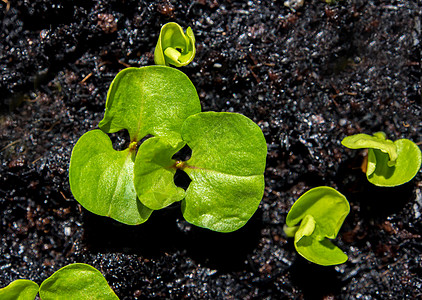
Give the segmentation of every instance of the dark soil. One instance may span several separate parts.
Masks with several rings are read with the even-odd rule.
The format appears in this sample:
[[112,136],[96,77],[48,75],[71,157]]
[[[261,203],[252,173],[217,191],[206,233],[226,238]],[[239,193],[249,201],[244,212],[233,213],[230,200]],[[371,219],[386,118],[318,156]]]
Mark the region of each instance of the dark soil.
[[[422,139],[421,82],[422,5],[419,0],[401,1],[353,0],[330,5],[321,0],[305,0],[304,6],[294,11],[284,6],[282,0],[230,1],[203,0],[191,1],[41,1],[1,0],[0,5],[0,239],[0,287],[22,277],[40,283],[58,269],[72,262],[84,262],[98,268],[121,299],[414,299],[422,297],[422,178],[421,171],[411,182],[396,188],[377,188],[368,183],[360,168],[365,152],[343,148],[340,142],[345,136],[361,132],[370,134],[382,129],[391,139],[408,138],[420,144]],[[72,148],[83,133],[96,127],[102,118],[108,86],[116,74],[125,67],[151,65],[160,26],[169,21],[176,21],[184,27],[191,26],[197,38],[197,56],[192,64],[182,69],[196,86],[204,110],[239,112],[254,120],[263,129],[268,145],[265,195],[257,212],[244,228],[234,233],[222,234],[195,227],[185,222],[177,205],[154,213],[148,222],[139,226],[127,226],[85,211],[73,198],[68,185],[68,166]],[[336,267],[321,267],[307,262],[296,253],[292,241],[285,238],[282,228],[289,208],[304,191],[319,185],[332,186],[345,195],[351,203],[351,211],[336,241],[337,245],[349,255],[349,261]],[[117,148],[127,143],[127,135],[118,133],[112,137]]]

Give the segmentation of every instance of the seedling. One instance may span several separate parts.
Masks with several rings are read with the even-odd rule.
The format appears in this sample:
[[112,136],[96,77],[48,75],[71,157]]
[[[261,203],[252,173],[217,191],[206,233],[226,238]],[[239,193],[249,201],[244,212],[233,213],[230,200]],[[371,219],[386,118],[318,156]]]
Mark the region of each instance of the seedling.
[[[222,232],[234,231],[244,225],[257,209],[264,192],[264,174],[267,145],[260,128],[246,117],[232,113],[201,113],[199,98],[193,85],[185,74],[175,69],[164,66],[150,66],[141,68],[129,68],[120,72],[113,81],[108,91],[104,118],[99,124],[100,130],[93,130],[84,134],[73,148],[69,170],[70,186],[75,199],[88,210],[96,214],[110,217],[125,224],[134,225],[144,223],[154,210],[161,209],[182,200],[182,210],[186,220],[195,225]],[[154,56],[156,64],[182,66],[193,60],[195,53],[195,39],[192,31],[189,27],[185,33],[177,23],[168,23],[162,27]],[[126,150],[115,151],[107,134],[123,130],[128,130],[131,142]],[[184,170],[193,181],[186,191],[174,184],[174,177],[177,170]],[[187,144],[192,149],[192,157],[187,161],[176,161],[171,158]],[[142,143],[138,150],[138,143],[149,135],[155,136]]]
[[[259,127],[249,119],[239,114],[231,113],[200,112],[199,98],[193,85],[183,73],[173,68],[162,66],[151,66],[142,68],[129,68],[119,73],[113,81],[108,92],[105,115],[99,126],[101,130],[93,130],[83,135],[73,149],[69,170],[70,186],[75,199],[88,210],[96,214],[107,216],[126,224],[133,225],[146,222],[153,210],[161,209],[175,202],[182,201],[182,212],[187,221],[198,226],[221,232],[235,231],[245,224],[257,209],[264,192],[264,174],[267,149],[265,139]],[[131,141],[128,148],[122,151],[115,151],[107,134],[121,130],[128,130]],[[174,184],[174,175],[178,169],[186,172],[192,181],[186,191]],[[192,149],[192,157],[186,162],[172,160],[173,155],[183,148],[186,144]],[[138,149],[138,142],[147,135],[155,136],[142,143]]]
[[195,45],[195,38],[192,30],[189,26],[184,33],[181,26],[174,22],[170,22],[162,26],[157,44],[154,53],[154,60],[156,65],[172,65],[179,67],[188,65],[194,58],[196,52]]
[[390,187],[401,185],[411,180],[420,170],[422,159],[421,151],[417,145],[408,139],[399,139],[394,142],[386,138],[385,132],[377,132],[372,136],[365,134],[358,134],[344,138],[341,143],[346,147],[353,149],[357,149],[368,148],[366,174],[368,181],[377,186]]
[[37,283],[30,280],[19,279],[14,281],[4,288],[0,289],[0,299],[5,300],[34,300],[39,292],[41,300],[76,299],[84,300],[95,299],[114,300],[119,299],[109,286],[106,280],[100,272],[90,265],[79,263],[75,263],[61,268],[43,282],[39,287]]
[[[112,82],[108,92],[104,117],[99,124],[100,130],[95,130],[88,132],[82,136],[73,149],[69,170],[70,187],[76,200],[88,210],[96,214],[110,217],[123,223],[132,225],[144,223],[149,217],[152,210],[144,206],[137,198],[133,181],[133,170],[137,147],[137,143],[145,136],[149,134],[165,137],[171,145],[176,147],[183,143],[180,134],[181,127],[187,117],[200,111],[199,98],[193,85],[186,75],[175,69],[162,66],[150,66],[141,68],[128,68],[120,72]],[[130,137],[130,145],[126,150],[120,151],[114,150],[110,139],[106,133],[116,132],[122,129],[128,130]]]
[[325,266],[341,264],[347,261],[348,257],[336,246],[327,239],[335,239],[337,234],[350,210],[349,204],[346,198],[341,193],[330,187],[322,186],[311,189],[301,196],[294,204],[290,210],[286,218],[286,224],[284,231],[288,237],[294,237],[294,244],[298,253],[306,259],[314,263]]

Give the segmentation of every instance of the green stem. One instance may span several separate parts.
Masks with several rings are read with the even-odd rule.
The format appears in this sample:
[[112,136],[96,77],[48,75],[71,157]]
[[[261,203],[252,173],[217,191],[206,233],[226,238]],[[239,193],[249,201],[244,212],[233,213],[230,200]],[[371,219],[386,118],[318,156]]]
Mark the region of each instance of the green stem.
[[284,225],[283,228],[283,230],[287,237],[294,237],[295,235],[295,234],[299,228],[299,226],[296,226],[290,227],[286,225]]

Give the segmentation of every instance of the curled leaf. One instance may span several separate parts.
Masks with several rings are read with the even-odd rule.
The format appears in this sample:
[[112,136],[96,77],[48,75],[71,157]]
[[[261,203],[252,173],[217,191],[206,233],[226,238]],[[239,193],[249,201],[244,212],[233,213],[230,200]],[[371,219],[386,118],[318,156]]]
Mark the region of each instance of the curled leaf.
[[410,181],[418,172],[420,170],[422,159],[421,151],[417,145],[408,139],[400,139],[394,142],[395,147],[396,145],[398,157],[394,166],[388,166],[388,155],[376,149],[368,149],[368,169],[371,168],[371,172],[367,172],[367,177],[368,181],[377,186],[391,187],[400,185]]
[[[330,187],[321,186],[311,189],[301,196],[294,204],[290,210],[286,218],[286,222],[287,226],[292,227],[299,225],[295,234],[295,247],[299,254],[308,260],[317,264],[324,265],[333,265],[340,264],[347,261],[347,256],[337,247],[326,238],[333,239],[337,236],[338,232],[350,210],[349,204],[347,200],[341,193]],[[287,232],[291,234],[289,228],[287,228]]]
[[352,149],[359,149],[366,148],[377,149],[383,152],[388,154],[391,164],[394,164],[398,156],[396,147],[392,141],[385,138],[385,134],[382,132],[377,132],[372,136],[365,134],[358,134],[350,136],[344,138],[341,143],[346,147]]
[[170,64],[179,67],[188,65],[194,58],[196,52],[195,45],[195,38],[192,30],[189,26],[185,33],[179,24],[171,22],[162,26],[157,44],[154,53],[154,60],[157,65],[168,65]]
[[371,136],[364,134],[359,134],[347,137],[343,139],[342,144],[348,148],[355,149],[368,148],[368,160],[366,168],[366,174],[368,181],[375,185],[387,187],[397,186],[405,183],[411,180],[417,173],[421,167],[422,159],[421,151],[417,145],[408,139],[400,139],[394,142],[385,138],[384,132],[378,132]]
[[[348,258],[346,254],[329,240],[327,239],[321,239],[319,233],[318,225],[315,225],[315,229],[313,233],[309,235],[305,235],[299,229],[295,237],[295,247],[299,254],[308,260],[314,263],[325,266],[336,265],[346,262]],[[312,217],[308,214],[306,218],[302,222],[306,225]]]

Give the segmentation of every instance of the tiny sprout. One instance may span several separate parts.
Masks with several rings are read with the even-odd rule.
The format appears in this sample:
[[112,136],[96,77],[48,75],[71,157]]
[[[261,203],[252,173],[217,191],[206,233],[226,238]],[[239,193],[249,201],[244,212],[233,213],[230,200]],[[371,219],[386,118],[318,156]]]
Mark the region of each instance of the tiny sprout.
[[338,232],[350,210],[349,204],[346,197],[331,187],[321,186],[312,189],[303,194],[294,204],[287,215],[284,230],[285,234],[289,237],[294,237],[294,244],[298,253],[306,259],[314,263],[325,266],[341,264],[347,261],[348,257],[338,247],[331,243],[328,239],[333,239],[337,236]]
[[192,30],[189,26],[184,34],[181,25],[171,22],[164,25],[161,29],[158,41],[154,53],[154,60],[156,65],[173,65],[177,67],[186,66],[194,59],[196,51],[195,46],[195,38]]
[[366,170],[366,174],[368,181],[377,186],[390,187],[401,185],[411,180],[417,173],[421,167],[422,157],[419,147],[414,143],[407,139],[399,139],[394,142],[386,138],[385,132],[377,132],[372,136],[365,134],[358,134],[344,138],[341,143],[344,146],[351,149],[359,149],[368,148],[368,161]]

